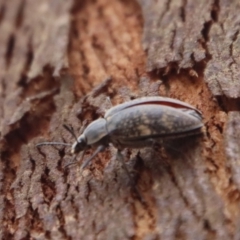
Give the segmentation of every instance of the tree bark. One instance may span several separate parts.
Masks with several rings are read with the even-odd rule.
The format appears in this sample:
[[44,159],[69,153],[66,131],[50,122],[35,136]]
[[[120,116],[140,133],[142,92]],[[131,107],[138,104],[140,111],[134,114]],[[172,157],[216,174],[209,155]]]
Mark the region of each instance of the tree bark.
[[[240,137],[239,120],[239,62],[239,1],[183,1],[125,0],[55,1],[43,0],[37,1],[23,0],[19,2],[2,0],[0,4],[0,45],[1,49],[0,72],[0,152],[1,156],[0,171],[1,180],[0,189],[0,239],[190,239],[240,239],[239,226],[240,222],[239,193],[240,185],[239,168],[240,150],[238,142]],[[74,142],[73,136],[63,128],[63,124],[71,125],[78,137],[83,128],[92,121],[104,115],[105,111],[111,107],[108,97],[114,105],[142,96],[160,96],[179,99],[189,103],[203,112],[203,135],[165,143],[159,147],[138,149],[125,149],[123,153],[127,166],[142,197],[142,202],[133,189],[130,181],[120,162],[116,161],[116,148],[111,146],[94,159],[89,167],[80,172],[79,165],[63,167],[73,160],[68,146],[44,146],[37,148],[36,144],[45,141]],[[94,152],[91,148],[85,155],[84,160]]]

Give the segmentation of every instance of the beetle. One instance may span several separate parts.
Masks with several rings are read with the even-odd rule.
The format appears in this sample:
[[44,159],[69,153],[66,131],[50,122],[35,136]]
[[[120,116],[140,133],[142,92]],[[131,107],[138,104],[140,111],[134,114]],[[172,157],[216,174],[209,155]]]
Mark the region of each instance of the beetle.
[[[90,123],[80,136],[76,137],[72,129],[66,126],[64,127],[73,134],[76,140],[71,147],[71,153],[76,155],[80,152],[83,151],[82,159],[86,150],[92,147],[96,149],[92,156],[83,163],[81,169],[85,168],[98,153],[106,149],[112,143],[118,150],[117,157],[122,163],[127,172],[126,166],[121,153],[121,150],[128,147],[131,148],[140,148],[152,145],[164,139],[175,138],[180,138],[201,133],[201,129],[203,125],[201,112],[189,104],[176,99],[164,97],[142,97],[118,105],[109,109],[105,114],[103,118],[100,118]],[[69,145],[71,144],[65,143],[44,142],[36,145],[57,144]]]

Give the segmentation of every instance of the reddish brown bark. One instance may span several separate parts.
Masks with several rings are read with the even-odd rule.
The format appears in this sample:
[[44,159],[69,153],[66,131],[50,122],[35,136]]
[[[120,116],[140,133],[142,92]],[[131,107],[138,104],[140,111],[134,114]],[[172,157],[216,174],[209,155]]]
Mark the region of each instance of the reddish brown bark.
[[[65,2],[43,0],[39,1],[0,1],[0,44],[1,48],[0,73],[0,130],[1,134],[0,145],[1,154],[0,239],[239,239],[239,178],[238,161],[239,123],[238,50],[239,26],[238,21],[239,3],[219,1],[182,1],[110,1],[106,0]],[[107,97],[116,105],[132,98],[151,95],[172,97],[188,102],[203,112],[204,122],[203,136],[186,139],[169,146],[136,150],[127,149],[123,152],[129,169],[145,202],[139,201],[121,164],[116,159],[116,149],[111,147],[97,156],[89,167],[81,173],[77,167],[64,168],[72,159],[69,148],[61,146],[44,146],[36,149],[35,144],[45,140],[71,142],[75,139],[61,126],[65,123],[72,126],[78,135],[83,126],[103,115],[110,106]],[[86,157],[93,153],[89,150]]]

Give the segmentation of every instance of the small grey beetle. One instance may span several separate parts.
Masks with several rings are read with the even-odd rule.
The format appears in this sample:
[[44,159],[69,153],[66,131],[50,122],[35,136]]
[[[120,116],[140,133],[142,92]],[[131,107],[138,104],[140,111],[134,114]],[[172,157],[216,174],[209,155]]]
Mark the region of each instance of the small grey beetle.
[[[76,139],[71,148],[71,154],[77,154],[82,151],[83,151],[82,159],[83,158],[85,151],[91,147],[95,147],[96,149],[92,156],[85,161],[82,165],[84,169],[96,155],[108,147],[111,142],[118,150],[118,157],[121,161],[126,169],[123,158],[120,152],[124,148],[140,148],[148,146],[152,146],[155,142],[159,142],[163,139],[178,138],[199,134],[203,125],[201,112],[192,106],[179,100],[163,97],[143,97],[127,102],[118,105],[108,110],[103,118],[99,118],[91,123],[78,138],[74,135],[73,131],[65,126],[66,129],[71,132]],[[37,145],[38,146],[48,144],[60,144],[69,145],[68,143],[58,143],[44,142]]]

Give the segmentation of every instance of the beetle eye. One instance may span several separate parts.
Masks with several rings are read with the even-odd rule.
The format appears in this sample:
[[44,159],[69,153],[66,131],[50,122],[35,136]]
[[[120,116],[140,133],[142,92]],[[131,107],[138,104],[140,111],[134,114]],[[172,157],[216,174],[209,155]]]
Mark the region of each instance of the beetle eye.
[[85,139],[84,136],[80,136],[76,142],[72,145],[71,153],[74,154],[76,154],[82,151],[87,148],[87,144]]

